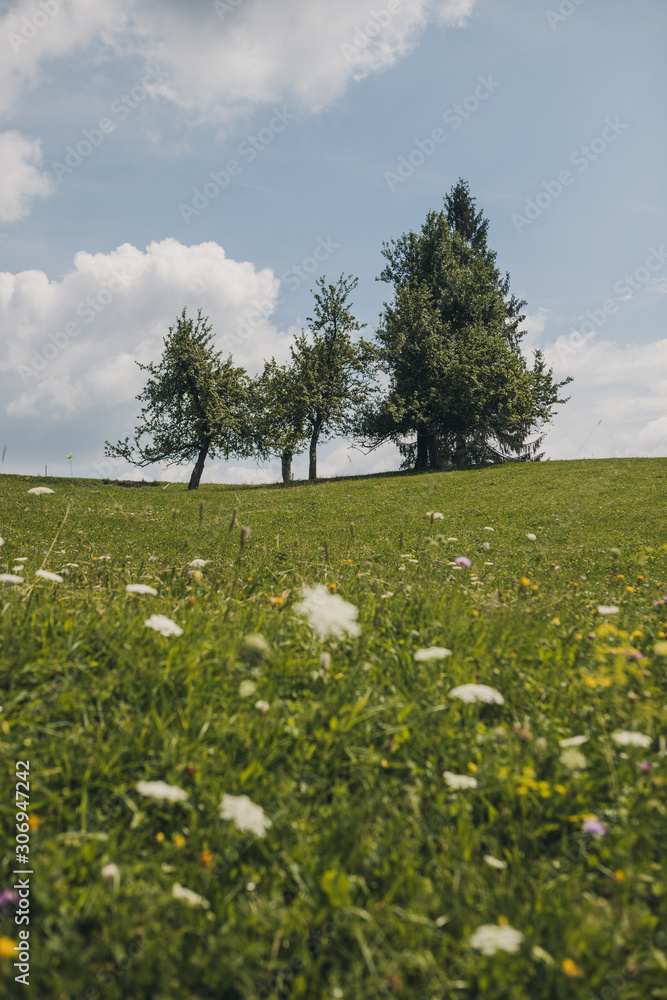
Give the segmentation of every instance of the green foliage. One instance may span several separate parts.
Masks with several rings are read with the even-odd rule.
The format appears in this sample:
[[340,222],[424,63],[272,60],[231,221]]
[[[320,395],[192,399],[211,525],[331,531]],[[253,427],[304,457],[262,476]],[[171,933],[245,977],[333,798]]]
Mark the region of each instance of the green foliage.
[[123,459],[140,467],[162,462],[169,465],[197,459],[189,487],[197,489],[207,456],[249,455],[252,449],[250,428],[247,410],[248,382],[244,369],[234,368],[230,356],[225,362],[213,348],[212,328],[199,309],[196,321],[187,318],[185,309],[165,338],[163,356],[158,364],[138,365],[151,376],[137,399],[144,403],[132,442],[129,437],[113,446],[107,441],[105,454]]
[[[465,182],[460,181],[445,200],[447,212],[429,212],[420,233],[410,232],[382,246],[387,263],[379,278],[395,286],[395,302],[386,306],[382,324],[378,332],[380,365],[390,379],[389,392],[380,403],[367,404],[357,422],[357,432],[372,447],[388,439],[395,441],[406,456],[406,465],[435,468],[453,460],[475,464],[514,458],[536,457],[539,441],[529,443],[530,434],[551,419],[555,405],[564,402],[557,393],[569,380],[555,384],[538,351],[530,369],[519,348],[522,301],[509,294],[509,274],[502,278],[486,242],[488,223],[476,210]],[[416,432],[417,444],[404,440]]]
[[310,335],[302,331],[291,347],[292,359],[290,376],[298,396],[298,407],[309,436],[309,479],[316,479],[316,451],[318,442],[352,430],[356,422],[356,411],[367,401],[370,391],[374,350],[365,340],[354,342],[351,335],[362,328],[355,319],[348,305],[349,294],[357,287],[358,279],[341,275],[336,284],[326,284],[324,276],[316,281],[320,290],[314,293],[315,302],[314,317],[308,317]]
[[[196,496],[179,487],[126,489],[93,481],[0,476],[0,574],[22,562],[25,586],[0,581],[0,760],[6,790],[0,801],[1,891],[15,882],[15,761],[30,760],[31,989],[20,987],[6,949],[18,935],[10,902],[0,906],[0,995],[115,1000],[312,1000],[458,997],[464,1000],[583,1000],[614,990],[625,1000],[663,997],[667,948],[666,764],[667,538],[663,508],[664,459],[515,464],[418,478],[396,474],[278,488],[204,485]],[[361,635],[353,640],[319,641],[295,609],[303,584],[325,583],[358,609]],[[219,817],[221,795],[247,795],[273,822],[262,839]],[[516,954],[481,955],[469,943],[476,928],[503,920],[525,936]],[[465,704],[448,696],[455,685],[473,682],[496,687],[504,705]],[[187,791],[185,802],[158,802],[139,795],[136,783],[161,779]],[[568,767],[560,740],[584,735],[584,769]],[[166,639],[143,624],[154,613],[173,618],[184,634]],[[649,749],[615,746],[610,734],[632,729],[653,739]],[[447,786],[444,771],[476,777],[477,787],[458,791]],[[443,660],[416,661],[415,651],[434,646],[452,650]],[[175,882],[201,895],[208,908],[173,897]],[[583,832],[591,813],[609,828],[603,837]],[[41,566],[64,576],[60,585],[33,576]],[[129,583],[147,583],[158,595],[129,595]],[[54,495],[27,496],[33,485],[50,486]],[[110,862],[119,868],[118,882],[101,874]],[[473,562],[469,571],[451,565],[462,554]],[[597,614],[597,605],[618,607],[611,617]],[[239,526],[252,529],[241,551]]]

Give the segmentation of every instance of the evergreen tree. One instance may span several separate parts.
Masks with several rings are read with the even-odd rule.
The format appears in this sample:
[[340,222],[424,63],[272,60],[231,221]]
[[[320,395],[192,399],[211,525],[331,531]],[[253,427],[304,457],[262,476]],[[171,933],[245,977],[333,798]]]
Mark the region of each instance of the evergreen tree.
[[[386,305],[378,335],[380,366],[390,379],[389,392],[379,406],[365,405],[357,424],[358,435],[372,448],[389,439],[398,444],[407,464],[419,469],[442,467],[445,463],[471,464],[510,459],[537,459],[540,440],[528,441],[536,429],[551,418],[554,406],[563,402],[557,391],[571,379],[555,385],[539,351],[530,369],[519,347],[523,302],[509,294],[509,275],[501,276],[487,242],[488,221],[476,211],[466,183],[459,180],[445,200],[446,211],[429,212],[420,233],[411,232],[382,245],[387,263],[379,278],[395,285],[394,304]],[[405,438],[416,434],[416,441],[405,443]]]
[[129,437],[115,445],[105,442],[105,455],[123,459],[139,467],[161,462],[172,464],[196,460],[187,489],[198,489],[206,457],[252,454],[252,431],[247,414],[248,380],[244,369],[233,367],[231,357],[222,362],[221,354],[213,349],[212,329],[200,309],[195,322],[187,318],[185,309],[165,338],[163,354],[159,364],[137,365],[150,374],[147,384],[136,398],[144,404],[132,442]]

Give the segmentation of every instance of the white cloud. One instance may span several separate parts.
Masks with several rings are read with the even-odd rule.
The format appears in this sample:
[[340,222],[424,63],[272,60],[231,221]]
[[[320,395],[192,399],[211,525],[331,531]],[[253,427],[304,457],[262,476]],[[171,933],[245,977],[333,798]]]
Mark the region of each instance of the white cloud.
[[386,69],[413,49],[427,24],[434,18],[444,25],[462,26],[472,12],[475,0],[382,0],[360,6],[358,0],[308,0],[247,0],[186,5],[180,0],[121,0],[113,5],[100,0],[44,0],[48,14],[30,0],[22,0],[0,19],[0,35],[11,39],[0,73],[0,114],[11,112],[21,92],[46,78],[53,60],[84,49],[98,61],[101,55],[139,56],[157,63],[169,72],[169,80],[155,90],[182,108],[221,123],[258,105],[289,101],[304,111],[319,111],[343,92],[350,81]]
[[5,354],[0,357],[0,382],[7,415],[21,418],[45,416],[55,420],[102,406],[119,408],[129,422],[137,408],[134,398],[145,380],[134,359],[144,363],[160,358],[163,336],[185,306],[193,317],[199,307],[210,320],[218,346],[224,344],[224,335],[242,333],[233,348],[234,361],[253,372],[267,355],[285,358],[289,336],[280,334],[270,321],[280,284],[269,267],[258,271],[252,263],[230,260],[216,242],[187,247],[172,238],[150,244],[144,252],[127,243],[106,254],[77,253],[73,268],[59,281],[52,281],[41,271],[0,274],[0,332]]
[[13,222],[23,218],[28,214],[30,201],[36,197],[45,197],[53,192],[53,184],[48,174],[39,171],[43,160],[40,141],[28,139],[15,129],[0,133],[0,173],[2,180],[0,187],[0,222]]
[[549,311],[541,309],[523,324],[530,332],[523,347],[528,355],[534,347],[543,346],[546,361],[553,369],[557,381],[571,375],[574,381],[561,392],[571,400],[558,409],[543,446],[546,456],[553,459],[594,458],[667,455],[667,339],[636,345],[600,339],[595,333],[562,336],[551,342],[544,336],[548,323]]

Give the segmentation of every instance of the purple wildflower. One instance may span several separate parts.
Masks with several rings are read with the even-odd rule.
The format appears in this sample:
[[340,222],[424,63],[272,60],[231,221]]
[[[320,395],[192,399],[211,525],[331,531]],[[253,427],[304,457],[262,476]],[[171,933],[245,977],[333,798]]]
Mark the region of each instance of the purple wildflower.
[[9,904],[10,905],[15,907],[19,899],[18,892],[12,889],[4,889],[0,894],[0,911]]
[[584,832],[597,836],[601,836],[607,833],[608,827],[596,819],[589,819],[584,822]]
[[471,560],[464,556],[459,556],[454,560],[456,564],[468,568],[471,566]]
[[663,606],[663,600],[656,600],[652,602],[652,603],[654,607],[659,608]]
[[646,761],[642,761],[640,765],[640,771],[645,774],[649,772],[651,770],[651,766],[650,762]]

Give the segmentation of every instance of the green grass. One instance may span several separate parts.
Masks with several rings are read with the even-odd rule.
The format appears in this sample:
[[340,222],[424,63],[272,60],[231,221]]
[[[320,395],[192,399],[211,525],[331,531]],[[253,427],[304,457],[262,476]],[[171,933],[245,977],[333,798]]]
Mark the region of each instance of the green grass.
[[[203,486],[197,494],[175,485],[131,489],[90,481],[0,477],[0,573],[25,556],[24,585],[0,584],[0,755],[5,791],[0,799],[3,888],[13,885],[15,862],[15,762],[29,759],[31,832],[30,989],[15,984],[12,959],[0,958],[0,995],[66,999],[195,1000],[390,1000],[556,1000],[667,997],[666,726],[667,608],[653,606],[667,589],[666,461],[611,460],[534,464],[418,476],[391,475],[280,487]],[[359,610],[360,637],[320,641],[294,609],[303,584],[325,583]],[[272,820],[264,838],[243,832],[218,814],[224,793],[248,796]],[[518,952],[483,956],[468,943],[477,927],[501,921],[525,935]],[[503,693],[504,705],[466,705],[447,696],[455,684],[489,684]],[[164,780],[188,792],[187,802],[157,802],[134,788],[140,780]],[[560,739],[585,733],[585,769],[573,772],[561,758]],[[651,749],[618,748],[609,734],[633,729],[652,737]],[[143,625],[151,614],[165,614],[184,630],[167,639]],[[475,776],[477,788],[454,792],[442,777],[445,771]],[[416,662],[414,651],[433,645],[453,650],[446,659]],[[208,909],[173,897],[174,882],[202,895]],[[18,939],[11,906],[5,906],[0,938]],[[35,578],[40,566],[57,573],[74,562],[60,585]],[[267,639],[268,655],[254,654],[243,638],[256,633]],[[584,820],[593,814],[609,829],[602,837],[583,832]],[[130,596],[126,583],[153,585],[158,596]],[[100,875],[108,862],[120,868],[120,885]],[[195,556],[209,560],[197,581],[188,564]],[[53,496],[28,496],[34,485],[50,485]],[[450,565],[461,554],[473,561],[470,570]],[[601,617],[597,605],[617,605],[617,615]],[[257,690],[242,698],[239,686],[250,679]],[[252,529],[241,552],[239,526]],[[489,866],[486,855],[507,863],[504,869]]]

